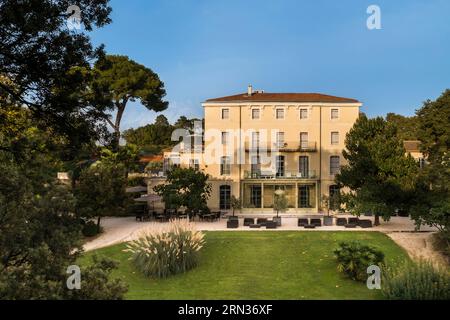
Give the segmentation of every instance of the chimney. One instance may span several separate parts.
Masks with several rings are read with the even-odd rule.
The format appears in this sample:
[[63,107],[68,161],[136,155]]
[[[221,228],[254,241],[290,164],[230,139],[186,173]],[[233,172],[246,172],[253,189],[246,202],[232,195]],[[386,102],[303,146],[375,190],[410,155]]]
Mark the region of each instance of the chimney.
[[251,96],[253,92],[252,85],[250,85],[252,84],[248,85],[248,91],[247,92],[248,96]]

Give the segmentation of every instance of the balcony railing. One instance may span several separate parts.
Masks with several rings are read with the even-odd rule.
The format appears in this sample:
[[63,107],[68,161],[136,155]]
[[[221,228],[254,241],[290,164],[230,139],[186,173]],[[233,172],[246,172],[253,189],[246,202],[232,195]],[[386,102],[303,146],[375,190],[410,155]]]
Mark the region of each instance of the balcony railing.
[[258,151],[267,152],[271,151],[288,152],[313,152],[317,151],[316,142],[306,141],[308,142],[300,142],[296,141],[286,142],[262,142],[258,143],[256,142],[246,141],[244,145],[246,152],[254,152]]
[[253,171],[249,171],[245,170],[244,173],[244,179],[316,179],[316,171],[312,170],[307,172],[301,172],[287,171],[281,174],[270,170],[266,171],[265,170]]

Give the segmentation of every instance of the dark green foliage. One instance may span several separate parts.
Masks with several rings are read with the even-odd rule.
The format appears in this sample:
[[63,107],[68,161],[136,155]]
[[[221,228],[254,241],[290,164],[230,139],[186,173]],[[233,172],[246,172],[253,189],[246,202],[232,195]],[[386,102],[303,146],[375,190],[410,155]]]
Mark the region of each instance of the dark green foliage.
[[26,105],[35,119],[44,127],[50,127],[71,141],[66,148],[75,150],[84,142],[89,141],[96,135],[104,117],[108,106],[108,101],[104,101],[101,89],[93,86],[91,94],[85,94],[85,87],[91,81],[90,62],[103,54],[101,48],[93,49],[87,33],[70,31],[66,25],[67,18],[72,14],[65,14],[70,5],[77,4],[82,10],[82,24],[84,29],[89,31],[96,27],[102,27],[110,22],[109,15],[111,9],[108,5],[108,0],[80,0],[75,2],[67,0],[6,0],[1,2],[0,19],[0,74],[8,76],[13,82],[0,81],[0,95],[7,98],[13,104]]
[[437,100],[433,101],[429,100],[425,102],[422,108],[417,111],[417,115],[420,125],[419,130],[422,143],[422,150],[427,157],[427,164],[420,174],[416,189],[415,202],[411,211],[411,216],[415,221],[417,226],[426,225],[430,225],[439,229],[442,236],[450,243],[450,131],[450,90],[446,90]]
[[344,242],[340,242],[338,248],[333,250],[338,262],[338,270],[346,274],[351,278],[358,281],[366,281],[368,276],[367,272],[367,268],[372,265],[380,266],[384,259],[384,254],[376,248],[368,245],[365,245],[358,241],[346,241]]
[[172,147],[179,143],[178,141],[171,141],[172,132],[176,129],[183,129],[188,130],[191,134],[193,130],[194,121],[199,119],[188,119],[182,115],[172,126],[164,115],[156,116],[155,123],[134,129],[129,129],[124,132],[123,136],[127,142],[134,144],[147,153],[156,154],[160,153],[165,148]]
[[108,95],[108,99],[112,102],[113,110],[117,111],[114,121],[107,120],[111,126],[115,133],[114,148],[118,147],[120,136],[120,123],[128,101],[134,101],[139,100],[142,105],[149,109],[157,112],[165,110],[169,104],[162,100],[166,93],[164,88],[164,84],[152,70],[131,60],[127,56],[111,55],[107,55],[100,58],[95,64],[96,78],[94,83],[101,88],[107,88]]
[[394,125],[397,129],[397,134],[398,138],[402,141],[407,140],[419,140],[420,136],[418,130],[419,132],[419,121],[417,116],[413,116],[409,117],[393,113],[388,113],[386,116],[386,121]]
[[97,227],[100,232],[100,223],[101,217],[124,214],[128,198],[125,192],[126,182],[124,167],[119,164],[105,164],[99,162],[84,170],[81,174],[78,184],[75,189],[75,195],[77,200],[76,207],[76,211],[80,216],[88,218],[97,218]]
[[433,245],[434,249],[443,254],[446,259],[448,264],[450,265],[450,240],[448,237],[448,235],[442,232],[438,232],[434,234],[433,235]]
[[81,269],[81,289],[77,290],[66,290],[66,299],[79,300],[122,300],[129,287],[122,281],[118,279],[110,280],[112,271],[118,267],[118,264],[112,260],[104,258],[99,260],[96,256],[93,256],[93,263],[88,266]]
[[154,191],[163,198],[166,208],[178,208],[181,206],[185,206],[189,211],[198,210],[207,210],[207,201],[211,192],[211,185],[207,181],[209,177],[208,175],[200,171],[189,168],[174,167],[167,172],[167,183],[155,186]]
[[346,150],[343,151],[343,156],[349,163],[341,167],[341,171],[336,177],[336,181],[340,186],[348,187],[354,192],[342,193],[340,199],[345,205],[346,210],[357,215],[367,212],[371,212],[375,214],[377,220],[379,215],[388,220],[396,209],[407,209],[411,203],[411,198],[413,198],[418,169],[417,163],[410,155],[406,155],[402,142],[398,138],[395,126],[388,123],[381,117],[369,119],[362,114],[347,135],[345,142]]
[[102,228],[100,228],[100,232],[99,231],[96,223],[92,221],[88,221],[83,225],[82,232],[85,237],[92,237],[98,234],[102,232]]
[[411,262],[393,266],[383,267],[382,272],[382,282],[381,287],[383,295],[388,299],[395,300],[450,300],[450,274],[447,269],[434,267],[431,262],[421,261],[417,263]]

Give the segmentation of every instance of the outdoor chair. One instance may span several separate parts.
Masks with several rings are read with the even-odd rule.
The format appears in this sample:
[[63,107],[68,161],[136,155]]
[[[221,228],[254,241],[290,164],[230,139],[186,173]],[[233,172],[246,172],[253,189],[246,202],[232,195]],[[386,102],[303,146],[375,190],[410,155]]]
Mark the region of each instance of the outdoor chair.
[[359,226],[362,228],[371,228],[372,226],[372,221],[368,219],[363,219],[359,220]]
[[255,223],[254,218],[244,218],[244,226],[250,226],[248,225],[253,224]]
[[344,226],[348,223],[346,218],[337,218],[336,221],[336,225],[339,226]]
[[262,226],[266,226],[265,225],[267,221],[267,218],[257,218],[257,224]]
[[238,228],[239,226],[239,220],[237,219],[229,219],[227,222],[227,228]]
[[273,221],[267,221],[265,225],[266,227],[266,229],[276,229],[277,227],[277,222],[272,220]]
[[303,227],[309,224],[309,223],[307,218],[299,218],[298,221],[298,225],[299,227]]
[[315,227],[320,227],[322,225],[321,220],[320,218],[311,218],[310,220],[310,224],[317,226]]
[[348,219],[348,224],[353,224],[358,225],[359,218],[357,217],[351,217],[349,218]]

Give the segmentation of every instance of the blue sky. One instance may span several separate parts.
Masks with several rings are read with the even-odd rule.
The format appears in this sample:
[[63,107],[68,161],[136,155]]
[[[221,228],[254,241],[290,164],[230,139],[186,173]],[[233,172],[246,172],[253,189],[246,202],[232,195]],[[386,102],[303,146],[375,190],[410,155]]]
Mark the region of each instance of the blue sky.
[[[450,0],[390,0],[386,1],[374,0],[317,1],[281,0],[156,0],[147,1],[129,0],[112,0],[112,24],[91,33],[94,44],[105,44],[107,53],[125,55],[157,72],[165,83],[169,108],[163,112],[172,122],[181,115],[203,117],[201,102],[209,98],[245,92],[248,84],[268,92],[317,92],[355,98],[365,103],[362,110],[370,116],[385,115],[388,111],[410,116],[427,99],[436,99],[450,84]],[[136,103],[128,106],[123,121],[122,129],[144,125],[154,120],[156,114]],[[377,4],[381,10],[381,30],[369,30],[366,26],[367,6]]]

